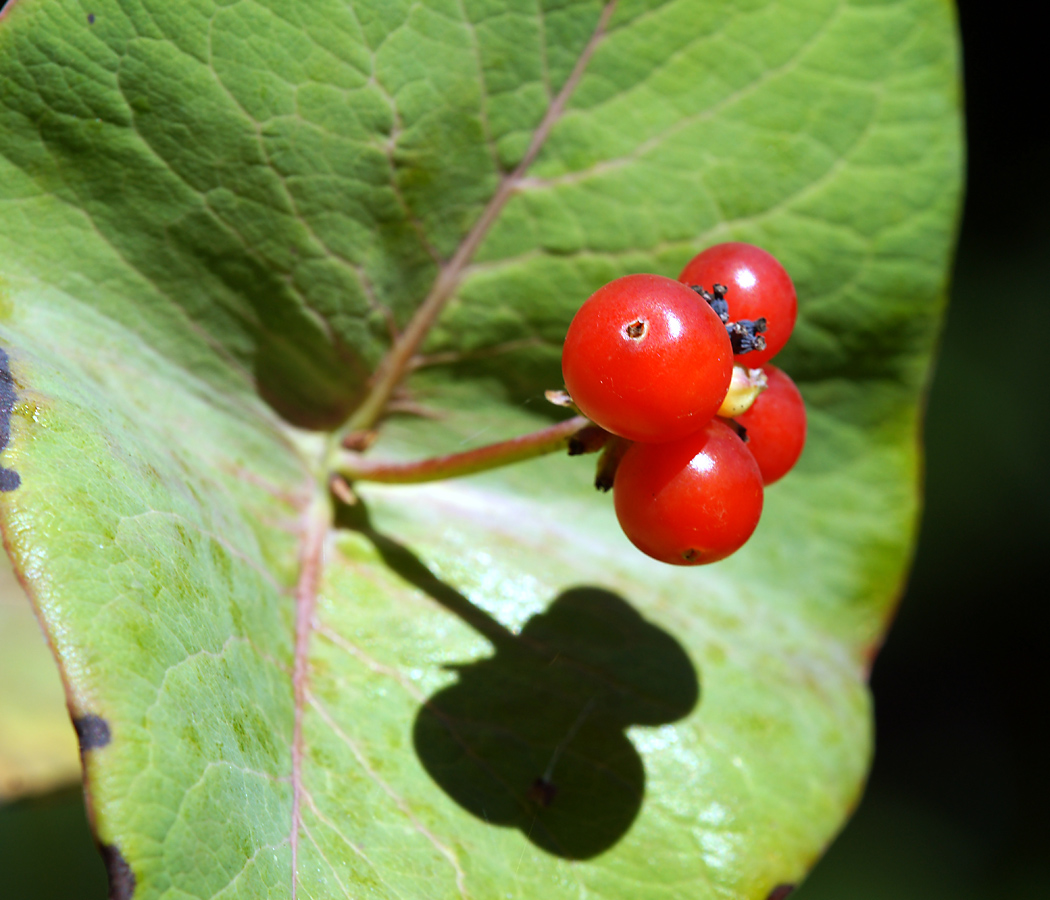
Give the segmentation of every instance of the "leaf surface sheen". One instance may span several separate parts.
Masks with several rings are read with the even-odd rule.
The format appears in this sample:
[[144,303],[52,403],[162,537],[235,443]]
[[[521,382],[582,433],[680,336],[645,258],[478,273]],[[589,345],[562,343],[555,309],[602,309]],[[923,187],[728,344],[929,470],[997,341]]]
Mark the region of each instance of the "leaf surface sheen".
[[[758,898],[800,880],[858,799],[871,749],[867,667],[893,607],[915,531],[919,401],[939,320],[961,170],[953,20],[940,0],[754,2],[443,0],[413,3],[17,2],[0,17],[0,332],[14,391],[2,464],[19,482],[0,496],[5,541],[57,653],[74,716],[106,723],[82,749],[94,824],[112,873],[139,898],[373,897]],[[325,484],[332,429],[360,402],[392,343],[422,321],[421,369],[408,381],[412,401],[441,411],[441,418],[391,418],[373,452],[410,459],[518,434],[545,422],[542,389],[559,386],[560,339],[579,302],[604,282],[636,270],[674,275],[698,248],[729,238],[762,244],[784,261],[800,292],[800,325],[778,362],[799,382],[810,409],[810,442],[796,472],[768,491],[762,525],[744,551],[710,569],[669,569],[639,556],[618,531],[608,499],[593,493],[587,461],[547,458],[459,482],[409,487],[361,486],[362,505],[334,512]]]

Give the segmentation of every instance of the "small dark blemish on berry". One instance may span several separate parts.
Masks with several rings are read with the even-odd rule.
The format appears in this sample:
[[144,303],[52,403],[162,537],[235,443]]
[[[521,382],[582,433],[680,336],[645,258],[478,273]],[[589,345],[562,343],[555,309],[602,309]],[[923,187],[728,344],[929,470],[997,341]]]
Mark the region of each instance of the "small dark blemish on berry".
[[694,548],[690,548],[683,553],[682,556],[683,560],[691,563],[697,561],[702,554]]
[[135,891],[136,883],[135,875],[117,847],[113,845],[101,845],[100,850],[109,878],[109,900],[131,900]]
[[628,337],[637,340],[645,336],[648,329],[648,324],[645,320],[639,319],[627,325],[625,331]]
[[[0,453],[7,447],[10,437],[10,425],[11,417],[17,397],[14,387],[13,377],[10,370],[8,356],[4,350],[0,348]],[[12,491],[18,488],[21,483],[20,475],[14,470],[0,466],[0,492]]]
[[87,714],[73,720],[73,724],[78,738],[81,755],[89,751],[107,746],[111,740],[111,731],[106,720],[96,714]]
[[545,809],[550,807],[554,801],[557,793],[557,787],[552,783],[541,777],[537,777],[530,787],[528,795],[530,800]]
[[784,883],[776,886],[767,897],[766,900],[785,900],[795,889],[797,887],[793,884]]
[[93,13],[89,13],[87,17],[88,24],[94,24],[95,20],[95,16]]

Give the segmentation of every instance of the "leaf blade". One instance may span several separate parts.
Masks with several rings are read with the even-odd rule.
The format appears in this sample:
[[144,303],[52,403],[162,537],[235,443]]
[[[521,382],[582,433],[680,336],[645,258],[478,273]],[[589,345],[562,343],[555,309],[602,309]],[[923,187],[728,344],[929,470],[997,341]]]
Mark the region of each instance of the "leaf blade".
[[[958,189],[953,47],[943,7],[925,2],[739,9],[726,5],[574,3],[543,10],[469,3],[310,10],[257,5],[183,11],[100,6],[91,38],[77,6],[22,3],[0,27],[16,89],[0,97],[5,123],[2,335],[11,344],[19,398],[6,458],[29,487],[1,497],[5,531],[52,632],[78,708],[105,717],[116,737],[86,761],[100,838],[128,862],[145,896],[176,890],[212,897],[371,892],[378,896],[528,894],[638,896],[639,886],[678,896],[759,896],[800,877],[854,801],[871,747],[864,670],[887,617],[914,530],[917,404],[936,324]],[[673,273],[700,242],[729,234],[766,243],[788,262],[804,300],[796,346],[783,357],[813,409],[813,439],[797,475],[774,494],[756,540],[716,572],[665,573],[632,556],[575,464],[545,461],[455,487],[363,490],[372,524],[348,520],[330,534],[316,598],[302,567],[308,511],[324,499],[324,440],[288,429],[258,397],[300,422],[334,421],[356,403],[365,377],[428,292],[444,261],[462,251],[425,350],[452,375],[418,375],[409,386],[446,413],[444,423],[386,424],[379,452],[420,455],[532,426],[538,389],[557,384],[557,344],[576,302],[603,281],[637,267]],[[672,702],[661,719],[614,690],[678,654],[699,683],[699,703]],[[616,642],[586,635],[619,626],[650,637],[650,653],[608,664],[616,678],[580,674]],[[69,84],[28,63],[68,58],[110,81]],[[575,70],[583,74],[542,142],[534,129]],[[578,69],[603,10],[614,15],[584,70]],[[574,663],[548,672],[534,634]],[[110,116],[97,139],[76,100]],[[111,196],[115,166],[128,168],[126,196]],[[583,619],[577,603],[600,601],[602,612]],[[704,146],[705,127],[733,147]]]

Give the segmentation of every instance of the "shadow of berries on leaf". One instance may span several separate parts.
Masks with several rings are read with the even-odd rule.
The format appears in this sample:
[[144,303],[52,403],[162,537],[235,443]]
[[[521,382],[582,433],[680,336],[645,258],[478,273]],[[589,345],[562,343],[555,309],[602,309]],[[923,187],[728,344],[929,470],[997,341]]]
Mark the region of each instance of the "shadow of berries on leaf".
[[632,725],[658,726],[680,720],[696,706],[700,693],[698,673],[681,646],[671,635],[645,619],[621,596],[590,585],[566,590],[515,634],[439,579],[410,550],[372,528],[362,503],[342,515],[342,524],[366,536],[393,570],[484,635],[494,645],[494,656],[452,668],[459,680],[435,694],[419,711],[413,729],[414,747],[426,771],[450,798],[472,814],[493,825],[518,828],[537,847],[563,858],[586,859],[606,851],[625,835],[642,806],[646,780],[643,762],[625,731]]

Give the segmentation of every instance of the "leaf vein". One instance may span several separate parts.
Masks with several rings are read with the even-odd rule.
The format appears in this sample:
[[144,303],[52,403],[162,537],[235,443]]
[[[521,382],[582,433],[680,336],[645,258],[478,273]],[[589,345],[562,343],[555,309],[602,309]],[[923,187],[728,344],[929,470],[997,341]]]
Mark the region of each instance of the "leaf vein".
[[382,415],[388,401],[409,369],[413,358],[448,302],[459,287],[464,269],[516,190],[516,185],[535,160],[556,123],[561,119],[565,106],[581,79],[593,55],[605,36],[608,23],[616,7],[617,0],[609,0],[603,8],[593,33],[561,90],[551,103],[538,126],[523,158],[514,171],[502,179],[494,195],[458,247],[450,261],[442,267],[428,295],[417,309],[398,341],[385,356],[375,374],[372,388],[365,401],[351,419],[351,430],[364,430],[371,428]]
[[355,741],[341,729],[321,703],[308,692],[308,701],[326,724],[349,749],[362,768],[408,819],[416,830],[433,845],[436,850],[449,862],[455,874],[457,888],[464,899],[468,897],[465,885],[465,874],[454,852],[437,838],[430,829],[419,820],[409,805],[372,767]]
[[[675,135],[695,124],[709,121],[725,109],[759,90],[771,81],[794,70],[808,51],[828,32],[843,9],[841,4],[830,17],[780,66],[764,70],[759,76],[746,85],[731,92],[715,103],[691,116],[680,117],[672,125],[642,142],[631,152],[613,159],[600,161],[587,168],[548,178],[525,178],[519,182],[518,191],[541,190],[568,184],[573,184],[623,168],[662,146]],[[660,70],[655,68],[649,78]]]

